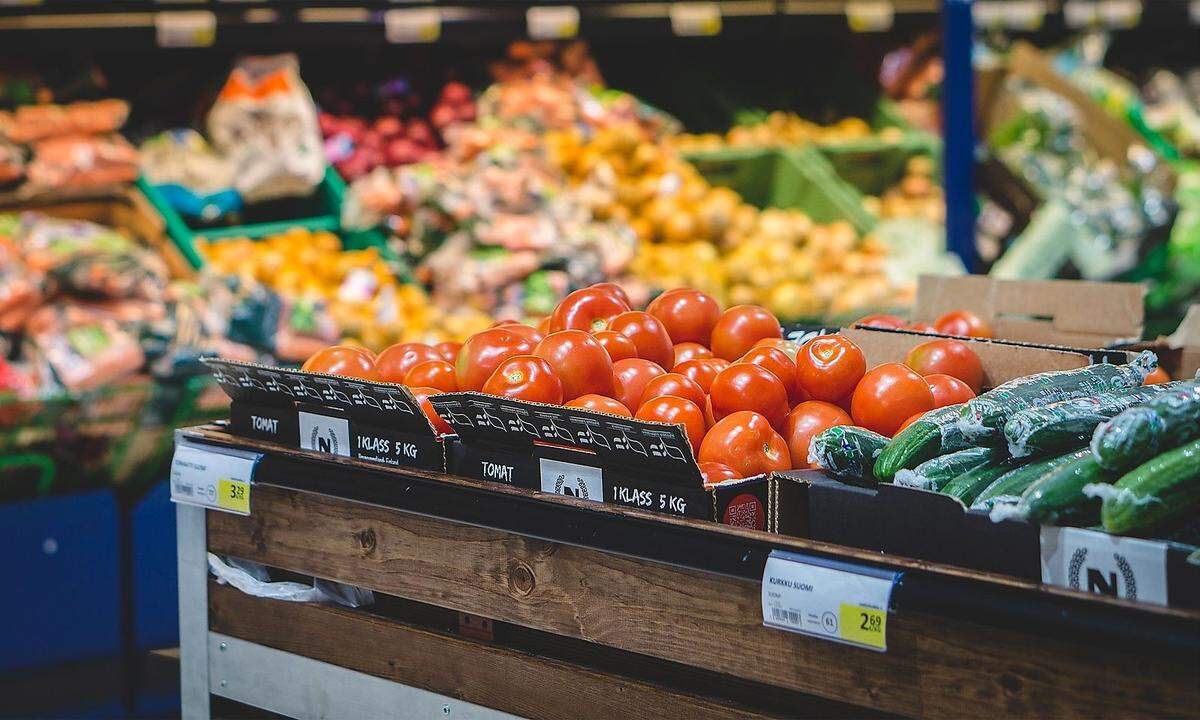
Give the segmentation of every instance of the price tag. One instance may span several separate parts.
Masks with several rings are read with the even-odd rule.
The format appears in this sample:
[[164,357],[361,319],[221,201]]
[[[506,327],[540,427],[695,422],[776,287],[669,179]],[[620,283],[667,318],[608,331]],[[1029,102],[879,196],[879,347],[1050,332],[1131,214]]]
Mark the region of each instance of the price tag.
[[155,13],[156,42],[159,47],[208,47],[214,45],[217,25],[215,14],[210,11],[197,10],[193,11],[168,11]]
[[560,494],[600,502],[605,502],[601,468],[547,459],[540,459],[540,484],[543,492]]
[[1096,4],[1090,0],[1069,0],[1063,5],[1062,10],[1066,24],[1071,28],[1078,29],[1093,27],[1099,24],[1099,11]]
[[977,27],[989,29],[1004,29],[1027,31],[1034,31],[1042,28],[1047,10],[1044,0],[977,0],[973,6],[973,18]]
[[678,2],[671,5],[669,9],[670,20],[673,33],[678,36],[714,36],[720,34],[722,27],[722,19],[719,5],[715,2]]
[[427,43],[436,42],[440,37],[442,23],[441,10],[435,7],[398,9],[389,10],[384,13],[385,36],[388,42],[396,44]]
[[249,514],[252,478],[261,454],[231,449],[197,445],[177,440],[170,473],[171,499],[175,502],[200,506],[245,515]]
[[1142,4],[1140,0],[1102,0],[1098,5],[1099,19],[1106,27],[1116,29],[1127,29],[1136,27],[1140,22],[1142,10]]
[[1045,527],[1041,529],[1041,561],[1042,581],[1050,585],[1157,605],[1167,605],[1167,547],[1165,543],[1110,535],[1100,532],[1078,528]]
[[578,35],[580,15],[578,9],[572,6],[535,6],[527,9],[526,13],[527,29],[528,34],[531,38],[541,40],[574,38]]
[[881,32],[890,30],[894,23],[894,8],[890,0],[846,0],[844,6],[845,12],[850,29],[855,32]]
[[888,614],[892,590],[900,573],[844,563],[777,550],[771,553],[764,568],[761,596],[764,625],[780,629],[885,652]]
[[1189,4],[1189,13],[1191,21],[1194,24],[1200,25],[1200,0],[1192,0]]

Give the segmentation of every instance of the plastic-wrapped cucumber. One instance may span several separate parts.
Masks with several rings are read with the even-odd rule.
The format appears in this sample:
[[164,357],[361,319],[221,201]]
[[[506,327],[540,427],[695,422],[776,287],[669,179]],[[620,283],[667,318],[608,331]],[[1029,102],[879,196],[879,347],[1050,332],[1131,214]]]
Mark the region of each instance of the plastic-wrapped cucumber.
[[1128,365],[1098,364],[1076,369],[1035,374],[1007,382],[964,403],[960,416],[959,429],[970,440],[977,442],[1000,437],[1005,424],[1012,415],[1028,408],[1140,385],[1148,374],[1157,366],[1157,358],[1151,351],[1144,351]]
[[972,505],[973,509],[991,510],[996,503],[1016,503],[1027,488],[1049,472],[1061,466],[1090,454],[1090,450],[1084,448],[1062,455],[1037,461],[1027,462],[997,478],[976,497]]
[[808,460],[810,464],[820,468],[840,479],[863,481],[872,480],[871,471],[876,457],[887,443],[889,439],[879,434],[857,426],[836,426],[823,431],[813,438],[810,445]]
[[876,461],[874,468],[875,477],[882,482],[891,482],[898,471],[904,469],[911,469],[934,457],[967,448],[969,444],[958,428],[959,414],[963,405],[957,404],[931,410],[891,439]]
[[1100,517],[1103,528],[1110,533],[1123,534],[1153,528],[1190,513],[1195,513],[1200,506],[1200,440],[1193,441],[1164,453],[1146,462],[1124,475],[1111,485],[1093,484],[1085,486],[1083,492],[1089,496],[1102,498]]
[[1122,471],[1137,466],[1164,451],[1200,437],[1200,384],[1191,381],[1180,388],[1163,394],[1139,406],[1126,410],[1097,427],[1091,441],[1091,448],[1100,466],[1113,471]]
[[984,464],[955,478],[942,487],[940,492],[958,499],[966,506],[970,506],[979,494],[998,478],[1023,464],[1019,461],[1010,459]]
[[1097,524],[1100,518],[1100,500],[1083,494],[1083,488],[1089,484],[1108,484],[1117,476],[1102,469],[1096,461],[1092,453],[1088,452],[1079,458],[1055,467],[1038,479],[1027,488],[1016,503],[1007,507],[993,506],[992,519],[1019,518],[1046,524],[1080,526],[1089,526]]
[[894,482],[898,485],[922,489],[939,491],[952,480],[981,466],[997,462],[1005,457],[1004,449],[997,447],[984,446],[960,450],[927,460],[912,469],[903,469],[896,472]]
[[1012,457],[1025,457],[1058,452],[1087,443],[1099,424],[1132,407],[1139,405],[1164,393],[1181,387],[1187,383],[1165,383],[1153,385],[1139,386],[1029,408],[1014,413],[1005,424],[1003,431]]

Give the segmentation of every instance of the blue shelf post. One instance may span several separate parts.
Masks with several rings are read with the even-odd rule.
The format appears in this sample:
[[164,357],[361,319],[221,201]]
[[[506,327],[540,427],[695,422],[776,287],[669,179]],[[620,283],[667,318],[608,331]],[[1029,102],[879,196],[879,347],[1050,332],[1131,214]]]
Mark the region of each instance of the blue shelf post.
[[950,250],[958,255],[969,272],[978,269],[978,260],[975,239],[975,205],[973,172],[975,160],[975,106],[972,58],[973,35],[972,0],[943,0],[942,13],[945,74],[943,88],[944,169],[947,242]]

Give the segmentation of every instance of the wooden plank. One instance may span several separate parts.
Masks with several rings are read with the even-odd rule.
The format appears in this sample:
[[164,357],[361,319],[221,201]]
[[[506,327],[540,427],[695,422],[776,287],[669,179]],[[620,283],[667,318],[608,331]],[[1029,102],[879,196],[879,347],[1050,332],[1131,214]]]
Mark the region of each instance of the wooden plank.
[[694,666],[844,702],[910,716],[957,718],[978,710],[980,699],[998,703],[1013,716],[1114,717],[1187,715],[1200,706],[1199,661],[1167,662],[1114,649],[1104,650],[911,613],[889,618],[889,652],[881,654],[762,627],[758,584],[414,515],[336,498],[263,485],[256,488],[254,513],[250,518],[210,512],[209,550],[307,574],[367,587],[398,596]]
[[561,718],[608,720],[614,717],[682,717],[719,720],[742,720],[767,716],[747,709],[579,665],[438,633],[356,611],[322,605],[291,603],[250,597],[234,589],[214,584],[210,590],[211,629],[216,632],[535,720]]

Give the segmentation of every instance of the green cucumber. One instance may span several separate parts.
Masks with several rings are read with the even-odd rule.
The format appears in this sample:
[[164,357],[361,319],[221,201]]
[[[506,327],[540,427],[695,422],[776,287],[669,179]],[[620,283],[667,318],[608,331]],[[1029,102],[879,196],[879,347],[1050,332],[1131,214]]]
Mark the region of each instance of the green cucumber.
[[957,428],[961,405],[952,405],[929,411],[891,439],[876,461],[874,468],[875,477],[882,482],[891,482],[898,470],[911,469],[934,457],[966,448],[968,444]]
[[1124,475],[1111,485],[1091,484],[1084,488],[1085,493],[1102,499],[1100,515],[1103,528],[1110,533],[1123,534],[1152,528],[1186,514],[1195,512],[1200,505],[1200,440],[1193,441],[1164,453],[1142,464]]
[[1039,461],[1026,462],[996,479],[981,492],[973,501],[972,508],[990,510],[997,503],[1015,503],[1027,488],[1049,472],[1060,466],[1091,454],[1087,448]]
[[1091,447],[1099,464],[1107,470],[1124,471],[1139,465],[1168,449],[1179,446],[1200,436],[1200,383],[1188,382],[1178,389],[1165,393],[1139,406],[1126,410],[1097,427],[1091,441]]
[[871,470],[877,457],[888,441],[884,436],[857,426],[836,426],[823,431],[813,438],[810,444],[808,460],[810,464],[823,470],[841,480],[862,481],[873,481]]
[[983,465],[994,463],[1004,458],[1004,452],[1002,448],[985,446],[961,450],[929,459],[912,469],[902,469],[895,474],[894,481],[897,485],[939,491],[952,480]]
[[1141,385],[1146,376],[1157,366],[1157,358],[1152,352],[1144,351],[1128,365],[1097,364],[1076,369],[1035,374],[1009,381],[964,403],[960,416],[959,428],[968,439],[976,442],[1001,438],[1004,425],[1013,414],[1029,408],[1070,399]]
[[942,493],[958,499],[966,506],[970,506],[978,495],[999,477],[1021,465],[1018,461],[1008,459],[1001,461],[982,465],[957,477],[949,482],[941,489]]
[[[1039,523],[1057,525],[1090,526],[1100,522],[1100,500],[1083,494],[1083,487],[1092,484],[1109,484],[1116,476],[1102,469],[1092,454],[1089,452],[1081,457],[1053,468],[1028,487],[1012,509],[1011,515]],[[993,512],[993,519],[997,519],[998,512]]]

